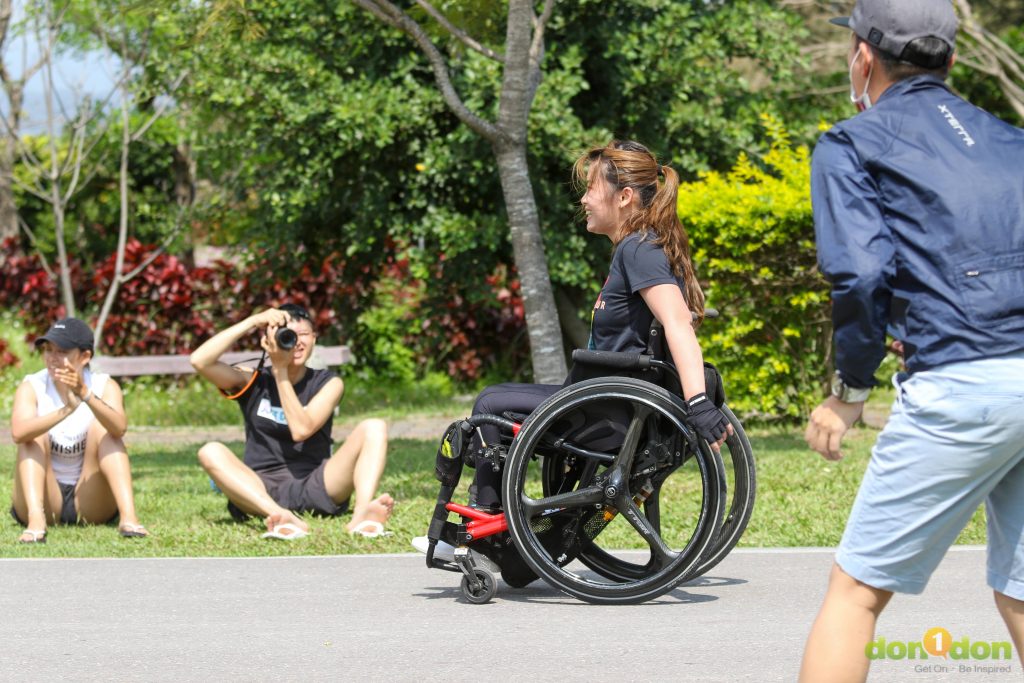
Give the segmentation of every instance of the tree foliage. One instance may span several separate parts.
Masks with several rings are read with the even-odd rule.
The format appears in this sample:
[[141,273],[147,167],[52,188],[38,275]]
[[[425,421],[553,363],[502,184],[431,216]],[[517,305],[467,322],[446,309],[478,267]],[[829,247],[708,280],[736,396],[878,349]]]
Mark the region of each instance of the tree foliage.
[[[502,190],[491,146],[454,115],[438,91],[433,70],[410,40],[347,1],[298,0],[122,3],[111,0],[72,0],[62,39],[66,50],[89,50],[103,44],[103,27],[117,20],[128,29],[124,41],[106,41],[135,63],[133,130],[166,101],[174,104],[130,150],[131,232],[142,244],[159,244],[174,230],[184,197],[190,205],[187,229],[167,247],[185,273],[193,273],[192,245],[230,246],[252,294],[239,305],[258,305],[278,295],[310,296],[335,315],[329,328],[336,341],[351,342],[367,372],[408,379],[433,368],[464,380],[529,378],[519,276],[514,267]],[[549,269],[567,336],[586,339],[587,311],[607,272],[611,249],[577,225],[578,199],[570,186],[570,168],[579,151],[615,137],[639,139],[688,180],[679,202],[710,304],[726,313],[701,331],[707,355],[726,371],[731,402],[747,414],[797,416],[817,394],[828,364],[827,287],[815,275],[806,188],[806,148],[819,134],[818,124],[853,113],[846,99],[845,34],[822,19],[835,13],[834,3],[727,2],[699,0],[582,0],[558,3],[547,29],[543,75],[529,119],[528,162]],[[73,280],[87,316],[94,314],[93,275],[109,265],[118,223],[117,165],[122,126],[107,109],[94,118],[94,162],[67,210],[68,241],[74,245]],[[447,34],[415,2],[397,3],[424,26],[444,54],[453,85],[471,109],[493,120],[499,106],[502,66]],[[505,41],[505,3],[488,0],[437,0],[448,19],[496,51]],[[975,15],[1019,53],[1024,47],[1018,26],[997,23],[1019,19],[1020,0],[974,0]],[[958,65],[951,82],[979,104],[1013,121],[998,84]],[[42,256],[53,257],[55,228],[43,202],[21,193],[18,206]],[[42,149],[49,138],[23,138],[26,149]],[[23,184],[33,181],[24,163],[13,171]],[[57,147],[67,149],[71,137],[64,131]],[[37,271],[42,297],[48,275]],[[116,334],[137,335],[130,325]]]

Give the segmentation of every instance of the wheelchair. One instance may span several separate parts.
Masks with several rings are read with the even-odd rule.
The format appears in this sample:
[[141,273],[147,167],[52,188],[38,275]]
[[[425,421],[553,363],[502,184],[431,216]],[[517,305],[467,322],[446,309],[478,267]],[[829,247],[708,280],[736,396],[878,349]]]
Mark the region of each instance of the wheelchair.
[[[724,388],[716,368],[705,363],[707,392],[734,428],[718,454],[689,426],[678,375],[666,358],[663,330],[655,323],[644,354],[575,350],[571,378],[580,378],[546,400],[529,415],[475,415],[450,425],[441,440],[434,472],[441,485],[428,533],[427,567],[462,573],[461,592],[467,601],[481,605],[496,595],[498,573],[511,588],[523,587],[537,578],[578,599],[595,604],[634,604],[655,598],[711,570],[736,546],[752,515],[756,485],[753,451],[738,419],[725,403]],[[502,469],[502,511],[487,511],[451,502],[464,466]],[[497,425],[502,433],[501,443],[472,447],[473,433],[483,424]],[[455,547],[454,562],[433,556],[439,539]]]

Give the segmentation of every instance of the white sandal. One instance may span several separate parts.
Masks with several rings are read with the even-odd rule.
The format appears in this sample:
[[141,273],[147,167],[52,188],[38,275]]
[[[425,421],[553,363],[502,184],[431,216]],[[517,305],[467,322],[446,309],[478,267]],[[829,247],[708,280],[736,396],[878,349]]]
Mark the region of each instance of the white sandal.
[[[46,543],[46,529],[41,530],[25,529],[21,533],[18,542],[24,544]],[[27,534],[31,536],[31,540],[22,540],[20,537]]]

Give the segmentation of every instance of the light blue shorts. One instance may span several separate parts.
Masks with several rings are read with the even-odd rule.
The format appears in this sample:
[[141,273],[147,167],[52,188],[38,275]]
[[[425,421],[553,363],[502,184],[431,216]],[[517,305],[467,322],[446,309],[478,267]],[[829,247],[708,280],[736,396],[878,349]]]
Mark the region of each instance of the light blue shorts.
[[986,504],[988,523],[988,584],[997,591],[1024,601],[1024,377],[1024,353],[1011,356],[951,364],[894,379],[898,394],[889,420],[879,436],[844,532],[835,562],[849,575],[871,586],[896,592],[921,593],[935,568],[983,500]]

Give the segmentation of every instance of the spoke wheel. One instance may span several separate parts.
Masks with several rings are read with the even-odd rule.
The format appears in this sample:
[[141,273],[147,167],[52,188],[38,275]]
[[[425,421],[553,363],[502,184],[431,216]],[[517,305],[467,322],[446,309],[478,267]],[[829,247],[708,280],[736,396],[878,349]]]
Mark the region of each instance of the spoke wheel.
[[[565,388],[536,409],[513,442],[508,455],[503,480],[503,496],[510,536],[530,568],[550,584],[580,599],[596,603],[619,604],[642,602],[667,592],[695,570],[716,539],[724,509],[724,470],[721,458],[693,436],[684,422],[685,412],[679,399],[661,388],[641,380],[617,377],[588,380]],[[648,557],[631,576],[611,576],[597,569],[568,564],[575,557],[598,550],[612,558],[612,550],[637,548]],[[698,446],[696,453],[684,461],[684,444],[691,438]]]
[[[722,448],[722,454],[726,467],[726,486],[729,496],[720,531],[696,568],[684,579],[692,579],[705,573],[724,559],[735,546],[744,532],[752,514],[756,487],[756,469],[751,446],[738,419],[726,405],[721,409],[734,428],[734,434],[728,438]],[[632,562],[604,551],[596,543],[586,543],[580,549],[579,560],[606,578],[623,581],[635,580],[646,575],[651,569],[650,563]],[[563,458],[551,458],[544,478],[545,492],[558,490],[566,486],[565,473],[572,470],[565,467]],[[660,490],[656,490],[646,501],[643,512],[656,525],[660,514]]]

